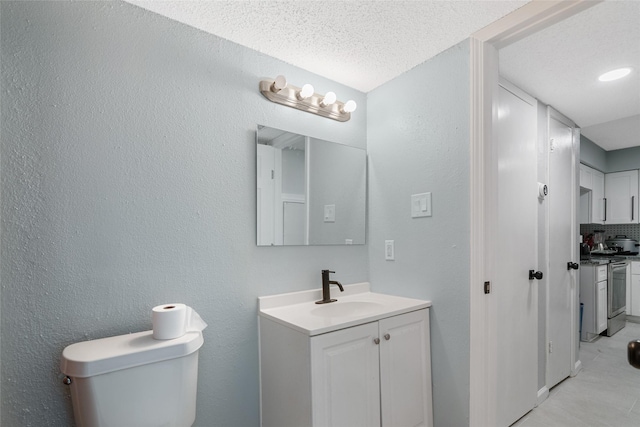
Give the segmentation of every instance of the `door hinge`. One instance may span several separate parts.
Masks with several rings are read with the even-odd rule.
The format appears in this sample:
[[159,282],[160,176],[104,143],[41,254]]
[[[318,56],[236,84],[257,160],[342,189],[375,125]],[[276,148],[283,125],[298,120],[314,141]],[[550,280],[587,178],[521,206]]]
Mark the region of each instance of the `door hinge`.
[[271,170],[271,179],[274,179],[274,174],[275,176],[274,170]]
[[552,342],[551,340],[548,344],[548,352],[551,353],[553,352],[553,349]]
[[489,294],[490,292],[490,281],[485,281],[484,284],[484,294]]
[[551,152],[553,152],[555,148],[554,143],[554,139],[552,139],[554,138],[550,139],[549,144],[549,148]]

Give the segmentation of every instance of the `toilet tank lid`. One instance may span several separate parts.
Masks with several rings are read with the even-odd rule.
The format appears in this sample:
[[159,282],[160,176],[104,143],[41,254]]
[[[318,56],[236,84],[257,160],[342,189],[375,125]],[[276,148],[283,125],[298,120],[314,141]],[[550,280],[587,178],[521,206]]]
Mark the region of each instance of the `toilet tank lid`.
[[181,337],[169,340],[155,340],[152,336],[153,330],[81,342],[69,345],[63,351],[61,361],[61,371],[66,375],[79,378],[88,377],[147,364],[186,356],[198,350],[204,342],[201,331],[188,332]]

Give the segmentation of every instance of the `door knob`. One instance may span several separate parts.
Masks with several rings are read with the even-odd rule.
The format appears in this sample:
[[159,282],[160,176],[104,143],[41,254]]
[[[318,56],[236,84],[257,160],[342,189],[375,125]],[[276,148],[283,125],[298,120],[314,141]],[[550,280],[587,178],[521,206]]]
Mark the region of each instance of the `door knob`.
[[572,269],[577,270],[579,268],[579,264],[578,263],[568,262],[567,265],[567,270],[571,270]]
[[529,270],[529,280],[531,280],[535,279],[540,280],[543,278],[543,274],[541,271]]

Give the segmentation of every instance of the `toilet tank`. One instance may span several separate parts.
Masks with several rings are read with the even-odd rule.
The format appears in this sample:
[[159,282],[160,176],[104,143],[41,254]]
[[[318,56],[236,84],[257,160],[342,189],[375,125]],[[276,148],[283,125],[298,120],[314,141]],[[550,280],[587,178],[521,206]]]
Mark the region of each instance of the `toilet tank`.
[[203,343],[202,333],[198,331],[189,332],[179,338],[168,340],[156,340],[152,338],[152,330],[72,344],[63,350],[60,370],[71,379],[70,388],[75,420],[78,427],[113,427],[118,426],[161,427],[189,427],[195,422],[198,364],[198,351]]

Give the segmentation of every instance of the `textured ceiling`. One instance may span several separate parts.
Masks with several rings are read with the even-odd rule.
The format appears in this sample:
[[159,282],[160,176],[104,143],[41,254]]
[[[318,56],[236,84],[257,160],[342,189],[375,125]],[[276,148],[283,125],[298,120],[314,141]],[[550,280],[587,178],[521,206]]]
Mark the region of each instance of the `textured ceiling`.
[[[160,1],[128,0],[128,2],[223,38],[248,47],[366,93],[470,36],[474,32],[527,3],[529,1],[461,1],[457,0],[367,1],[306,0],[266,1],[226,0],[203,1]],[[577,15],[500,50],[501,74],[543,102],[553,106],[582,127],[582,133],[607,150],[640,145],[640,4],[638,0],[601,2]],[[632,65],[635,69],[629,78],[604,85],[597,81],[597,75],[619,65]]]
[[128,0],[128,2],[253,49],[364,92],[369,91],[465,39],[471,34],[523,5],[529,1],[417,1],[337,1],[333,0],[305,1],[160,1]]
[[[640,1],[607,1],[596,5],[559,23],[500,50],[500,71],[503,76],[541,101],[552,106],[576,122],[582,129],[582,133],[606,150],[625,148],[640,145]],[[604,72],[623,66],[633,66],[632,74],[623,79],[611,82],[600,82],[597,77]]]

